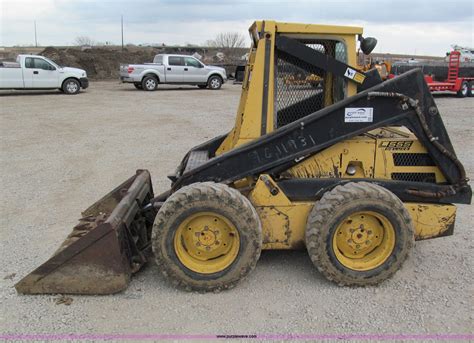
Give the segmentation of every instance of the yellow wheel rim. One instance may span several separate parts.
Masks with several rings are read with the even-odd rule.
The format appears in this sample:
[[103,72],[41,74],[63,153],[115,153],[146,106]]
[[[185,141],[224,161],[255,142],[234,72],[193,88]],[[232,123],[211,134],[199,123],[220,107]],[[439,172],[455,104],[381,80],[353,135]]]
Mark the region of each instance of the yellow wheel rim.
[[240,246],[240,238],[235,225],[223,216],[214,212],[199,212],[190,216],[179,225],[174,237],[174,247],[177,257],[184,266],[192,271],[204,274],[210,274],[222,271],[232,264],[236,258],[238,254]]
[[371,212],[357,212],[344,219],[338,227],[334,234],[332,242],[334,253],[339,262],[344,266],[350,269],[358,271],[365,271],[374,269],[383,264],[393,252],[395,245],[395,231],[393,226],[387,218],[379,213]]

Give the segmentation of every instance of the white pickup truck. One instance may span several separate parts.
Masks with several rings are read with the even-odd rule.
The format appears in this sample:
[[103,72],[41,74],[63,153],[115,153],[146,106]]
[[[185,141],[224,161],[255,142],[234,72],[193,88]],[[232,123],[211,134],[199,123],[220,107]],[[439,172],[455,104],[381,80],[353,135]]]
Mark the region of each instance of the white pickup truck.
[[78,94],[81,88],[86,89],[89,84],[85,70],[76,68],[62,67],[45,57],[36,55],[18,55],[16,62],[0,62],[0,89],[58,89],[67,94]]
[[200,88],[204,88],[208,87],[214,90],[220,89],[223,83],[227,81],[227,77],[225,69],[220,67],[206,65],[192,56],[184,55],[159,54],[154,57],[153,63],[120,65],[120,78],[123,83],[133,83],[136,88],[151,91],[157,90],[158,84],[177,84],[196,85]]

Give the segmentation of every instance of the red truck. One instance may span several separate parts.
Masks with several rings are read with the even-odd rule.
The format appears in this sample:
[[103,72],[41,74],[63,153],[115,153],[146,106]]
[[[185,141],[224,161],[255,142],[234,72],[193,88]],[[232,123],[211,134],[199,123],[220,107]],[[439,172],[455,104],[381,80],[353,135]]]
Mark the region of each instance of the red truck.
[[458,97],[470,97],[474,96],[474,77],[459,77],[460,53],[459,51],[452,51],[449,57],[448,72],[448,76],[446,80],[442,82],[434,81],[433,77],[425,74],[425,79],[428,85],[431,92],[445,91],[454,92],[456,93]]

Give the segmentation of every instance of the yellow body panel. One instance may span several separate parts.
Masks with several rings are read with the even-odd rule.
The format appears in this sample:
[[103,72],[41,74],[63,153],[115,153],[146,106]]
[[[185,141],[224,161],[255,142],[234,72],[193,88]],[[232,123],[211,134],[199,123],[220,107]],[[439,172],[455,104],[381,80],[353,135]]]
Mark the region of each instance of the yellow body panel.
[[424,203],[403,203],[408,210],[411,216],[415,226],[415,236],[417,240],[427,239],[447,234],[449,230],[452,230],[455,221],[456,213],[456,206],[448,204],[449,205],[430,204]]
[[[437,183],[446,182],[445,178],[437,166],[395,166],[394,154],[410,154],[428,154],[426,150],[411,132],[398,128],[389,128],[374,130],[365,135],[358,136],[336,144],[304,160],[284,173],[285,177],[307,178],[322,177],[367,178],[392,179],[392,173],[415,173],[434,174]],[[356,169],[354,174],[348,172],[349,165]]]
[[[269,250],[274,249],[299,249],[304,247],[304,237],[306,228],[307,218],[315,202],[291,202],[270,176],[266,175],[261,175],[252,191],[249,193],[249,199],[256,209],[262,224],[263,238],[263,249]],[[415,229],[415,239],[421,240],[444,235],[451,229],[454,224],[456,211],[456,206],[449,204],[404,203],[412,218]],[[279,190],[276,195],[272,195],[271,188]]]
[[276,195],[272,195],[268,186],[266,185],[264,180],[271,183],[272,187],[278,188],[274,181],[267,175],[262,175],[257,182],[249,197],[259,216],[262,224],[263,238],[263,249],[295,249],[304,247],[304,231],[308,214],[313,206],[313,202],[291,202],[280,189]]

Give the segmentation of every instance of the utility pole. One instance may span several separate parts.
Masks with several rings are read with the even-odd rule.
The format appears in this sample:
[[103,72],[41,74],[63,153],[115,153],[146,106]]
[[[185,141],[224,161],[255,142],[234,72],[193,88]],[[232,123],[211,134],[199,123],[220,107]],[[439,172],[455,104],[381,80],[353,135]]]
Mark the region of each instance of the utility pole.
[[123,28],[123,15],[121,15],[121,40],[122,52],[124,48],[124,43]]
[[36,20],[34,20],[34,25],[35,41],[35,47],[38,47],[37,40],[37,35],[36,24]]

